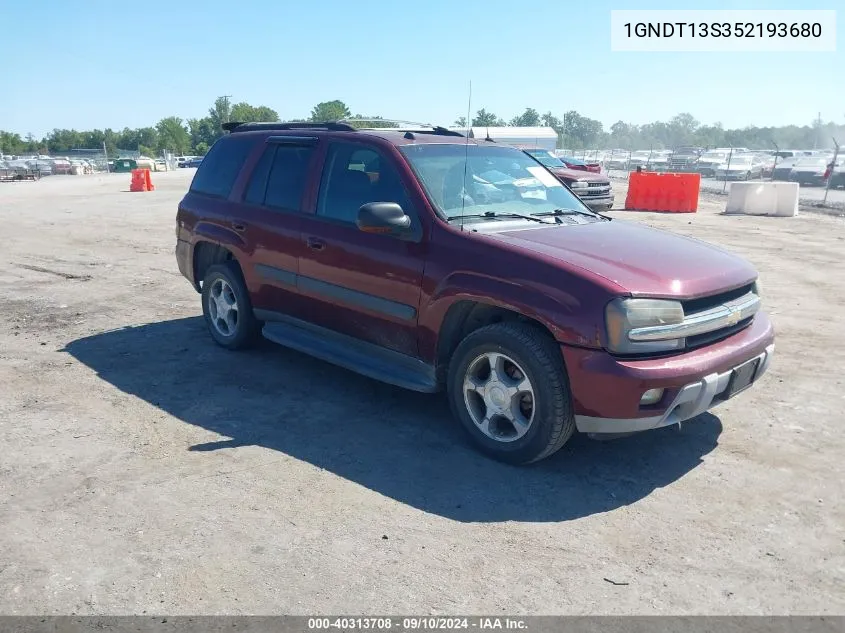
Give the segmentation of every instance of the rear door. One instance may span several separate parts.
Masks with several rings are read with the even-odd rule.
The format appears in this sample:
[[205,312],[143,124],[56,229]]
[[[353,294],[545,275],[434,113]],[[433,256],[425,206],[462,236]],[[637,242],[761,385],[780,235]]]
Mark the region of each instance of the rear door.
[[251,294],[253,306],[259,319],[272,320],[279,314],[301,317],[303,305],[297,290],[298,263],[304,249],[302,237],[302,208],[304,195],[308,187],[309,177],[316,165],[316,137],[279,135],[269,137],[244,186],[233,225],[245,238],[252,250],[248,271],[244,271]]
[[308,300],[308,321],[389,349],[414,356],[418,354],[416,329],[426,246],[423,230],[417,229],[418,241],[407,241],[383,234],[364,233],[356,227],[358,208],[368,202],[396,202],[404,209],[418,229],[421,221],[409,197],[405,171],[396,168],[395,157],[367,143],[334,140],[328,145],[314,214],[304,215],[302,226],[304,251],[299,263],[298,291]]

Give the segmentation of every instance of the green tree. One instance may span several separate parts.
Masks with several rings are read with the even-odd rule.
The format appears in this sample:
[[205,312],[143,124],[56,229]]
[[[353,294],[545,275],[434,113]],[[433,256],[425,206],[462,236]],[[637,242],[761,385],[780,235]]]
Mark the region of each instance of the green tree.
[[504,121],[491,112],[487,112],[484,108],[478,110],[472,121],[472,127],[500,127],[504,125]]
[[193,147],[195,151],[198,155],[204,156],[208,152],[209,146],[207,143],[201,141]]
[[222,136],[222,124],[231,121],[232,107],[228,97],[222,96],[216,99],[213,105],[209,110],[208,115],[216,131],[218,131]]
[[454,125],[454,126],[461,127],[467,127],[467,118],[462,116],[455,120]]
[[26,150],[26,142],[21,138],[20,134],[3,131],[0,131],[0,154],[5,154],[16,155],[24,153]]
[[543,126],[550,127],[560,132],[562,128],[562,124],[560,120],[549,111],[541,116],[540,120]]
[[604,132],[601,122],[581,115],[575,111],[569,111],[564,115],[563,124],[563,132],[566,143],[579,148],[595,147],[603,138]]
[[174,116],[162,119],[156,126],[156,130],[158,134],[158,141],[157,146],[159,150],[168,150],[177,154],[182,154],[187,153],[191,145],[191,139],[187,129],[184,126],[181,118]]
[[279,120],[278,112],[266,106],[253,106],[244,102],[232,105],[229,120],[241,122],[275,122]]
[[510,125],[516,127],[535,127],[540,125],[541,119],[537,111],[533,108],[528,108],[521,114],[511,119]]
[[188,119],[187,123],[190,136],[191,146],[199,153],[200,144],[204,144],[206,150],[223,134],[222,131],[217,129],[211,117],[204,117],[199,119]]
[[143,128],[133,129],[126,128],[116,136],[116,148],[129,151],[139,151],[139,146],[144,146],[148,148],[153,148],[157,146],[158,142],[158,134],[156,128],[152,127],[147,127]]
[[351,112],[345,103],[339,100],[318,103],[312,110],[310,116],[310,120],[314,122],[327,121],[335,121],[351,117]]

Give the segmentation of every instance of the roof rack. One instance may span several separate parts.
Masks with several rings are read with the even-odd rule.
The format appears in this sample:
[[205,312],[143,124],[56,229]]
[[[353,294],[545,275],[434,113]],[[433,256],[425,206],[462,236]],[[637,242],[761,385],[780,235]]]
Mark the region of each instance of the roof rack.
[[[352,118],[343,120],[316,122],[243,122],[233,121],[221,124],[222,129],[230,133],[251,131],[300,130],[320,130],[353,132],[358,131],[390,131],[403,132],[407,134],[426,134],[459,137],[464,137],[462,133],[439,126],[435,126],[398,120],[373,118]],[[396,124],[396,127],[355,127],[350,123],[362,123],[365,122],[374,122]]]
[[431,134],[435,135],[465,137],[460,132],[441,126],[403,120],[386,118],[375,118],[354,117],[341,120],[340,122],[347,123],[357,123],[372,122],[394,124],[394,127],[362,127],[357,129],[364,131],[394,131],[415,134]]
[[285,130],[312,129],[338,131],[357,131],[354,127],[345,123],[336,121],[316,122],[253,122],[247,123],[234,121],[222,124],[222,128],[229,133],[264,130]]

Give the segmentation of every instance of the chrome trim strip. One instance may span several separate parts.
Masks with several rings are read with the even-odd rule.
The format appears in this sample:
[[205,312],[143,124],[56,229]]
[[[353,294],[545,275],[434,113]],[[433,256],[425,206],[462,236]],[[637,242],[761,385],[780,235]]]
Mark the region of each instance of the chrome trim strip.
[[636,328],[629,331],[628,338],[635,342],[645,342],[671,340],[705,334],[722,329],[731,327],[743,320],[752,316],[758,312],[761,306],[760,297],[750,292],[743,296],[707,310],[687,315],[682,323]]

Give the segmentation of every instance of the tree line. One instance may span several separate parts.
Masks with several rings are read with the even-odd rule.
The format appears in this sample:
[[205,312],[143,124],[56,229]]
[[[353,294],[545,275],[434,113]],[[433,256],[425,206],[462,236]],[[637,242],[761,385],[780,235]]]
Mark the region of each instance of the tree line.
[[[769,127],[748,126],[743,128],[729,129],[718,123],[704,126],[689,113],[681,113],[666,121],[660,121],[639,125],[619,120],[605,130],[601,122],[582,115],[575,111],[569,111],[559,117],[549,112],[541,114],[533,108],[527,108],[523,113],[507,121],[484,109],[478,110],[470,125],[483,127],[508,126],[544,126],[553,128],[559,135],[558,147],[576,149],[673,149],[681,146],[718,147],[745,147],[751,149],[792,149],[833,148],[834,137],[840,143],[845,142],[845,126],[817,120],[810,125]],[[460,117],[455,122],[455,126],[466,127],[466,117]]]
[[[523,127],[544,126],[553,128],[558,134],[558,147],[576,149],[669,149],[684,145],[708,147],[745,147],[756,149],[832,147],[832,138],[845,141],[845,126],[818,120],[809,125],[798,126],[725,128],[719,123],[704,126],[689,113],[678,114],[669,120],[639,125],[618,120],[606,130],[600,121],[585,116],[573,110],[558,116],[549,111],[543,114],[531,107],[507,121],[482,107],[471,120],[471,125],[482,127],[517,126]],[[167,150],[176,154],[203,154],[224,132],[221,125],[230,121],[250,122],[279,120],[278,112],[267,106],[254,106],[245,102],[231,103],[228,97],[218,97],[205,117],[184,119],[176,116],[166,117],[151,127],[79,131],[57,128],[41,139],[0,130],[0,153],[16,155],[32,153],[60,154],[76,149],[105,149],[112,156],[120,150],[138,151],[143,155],[156,156]],[[360,127],[393,127],[393,123],[380,117],[354,114],[342,100],[334,100],[316,104],[308,117],[291,121],[327,121],[345,119]],[[453,125],[466,128],[466,117],[459,117]]]

